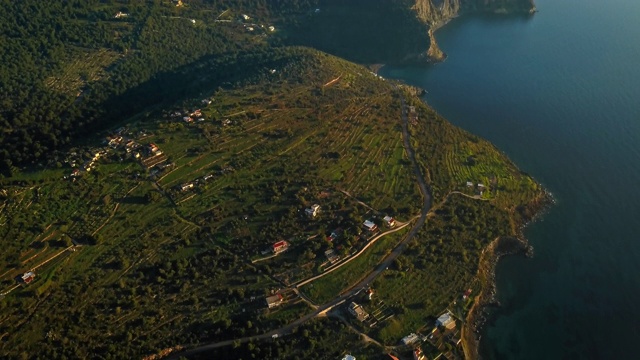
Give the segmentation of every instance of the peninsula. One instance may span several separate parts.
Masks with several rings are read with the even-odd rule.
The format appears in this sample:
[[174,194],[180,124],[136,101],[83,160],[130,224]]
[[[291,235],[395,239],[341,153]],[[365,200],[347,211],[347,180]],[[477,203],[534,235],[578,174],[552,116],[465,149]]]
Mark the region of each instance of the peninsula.
[[13,93],[2,97],[0,205],[0,357],[11,359],[105,358],[214,358],[231,355],[240,358],[390,358],[476,358],[474,328],[479,322],[477,309],[491,300],[493,264],[501,254],[527,250],[520,230],[548,200],[545,190],[490,143],[448,123],[418,97],[415,89],[373,73],[366,64],[438,59],[433,31],[452,17],[469,11],[530,12],[534,5],[528,1],[320,1],[312,0],[213,2],[183,0],[132,4],[118,1],[90,4],[80,1],[61,4],[26,1],[7,4],[0,21],[10,27],[3,30],[4,55],[13,66],[2,67],[2,81]]

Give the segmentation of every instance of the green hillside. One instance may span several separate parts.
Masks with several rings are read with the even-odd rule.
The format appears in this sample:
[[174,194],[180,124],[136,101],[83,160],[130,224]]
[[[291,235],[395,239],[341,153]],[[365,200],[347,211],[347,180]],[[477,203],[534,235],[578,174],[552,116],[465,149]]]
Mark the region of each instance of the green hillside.
[[[1,95],[0,194],[0,357],[12,359],[102,358],[107,359],[156,358],[204,344],[230,341],[223,354],[260,358],[316,358],[353,353],[360,358],[375,358],[383,352],[377,344],[394,345],[409,332],[430,332],[434,319],[469,287],[475,294],[454,309],[462,318],[480,289],[487,286],[485,274],[479,274],[481,254],[491,241],[502,236],[517,236],[520,227],[536,210],[545,192],[532,178],[518,170],[498,148],[446,122],[403,85],[379,77],[366,68],[312,48],[286,45],[303,43],[352,58],[346,51],[362,29],[344,36],[344,42],[330,43],[320,31],[315,37],[304,33],[334,19],[346,27],[350,11],[333,3],[316,14],[317,1],[294,0],[278,1],[133,1],[5,2],[0,16],[0,55],[16,64],[2,67],[0,82],[10,91]],[[362,293],[348,300],[361,302],[372,317],[360,323],[340,305],[324,319],[309,321],[288,334],[290,342],[268,336],[266,341],[245,341],[247,337],[277,331],[342,295],[387,260],[400,243],[408,247],[370,284],[377,295],[369,302]],[[461,355],[461,348],[435,344],[431,351]],[[428,192],[421,193],[417,171],[426,179]],[[357,20],[369,27],[373,20],[368,14]],[[365,333],[374,340],[361,344],[358,333]],[[407,9],[395,7],[393,15],[401,18]],[[275,296],[275,307],[267,308],[267,298]],[[408,37],[396,50],[407,51]],[[422,214],[426,225],[414,229]],[[383,217],[392,216],[397,224],[389,225]],[[397,31],[406,35],[411,22]]]

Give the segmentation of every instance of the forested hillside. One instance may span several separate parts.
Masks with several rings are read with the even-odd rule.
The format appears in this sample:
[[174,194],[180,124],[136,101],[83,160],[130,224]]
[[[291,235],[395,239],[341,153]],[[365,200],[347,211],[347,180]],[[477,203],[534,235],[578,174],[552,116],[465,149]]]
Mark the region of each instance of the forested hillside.
[[[175,70],[205,57],[224,58],[223,63],[230,63],[229,57],[242,51],[262,49],[273,38],[262,28],[249,32],[246,23],[266,25],[269,18],[281,13],[294,12],[309,8],[315,1],[295,0],[272,1],[256,0],[234,1],[186,1],[179,7],[177,1],[46,1],[32,0],[20,1],[2,0],[0,4],[0,57],[3,65],[0,69],[0,128],[0,173],[7,176],[17,171],[17,166],[30,164],[34,161],[45,163],[55,158],[54,150],[70,144],[79,136],[90,134],[106,125],[120,120],[123,114],[134,113],[163,100],[183,96],[191,79],[176,79]],[[258,18],[241,22],[240,11],[246,10]],[[153,79],[153,85],[146,84]]]

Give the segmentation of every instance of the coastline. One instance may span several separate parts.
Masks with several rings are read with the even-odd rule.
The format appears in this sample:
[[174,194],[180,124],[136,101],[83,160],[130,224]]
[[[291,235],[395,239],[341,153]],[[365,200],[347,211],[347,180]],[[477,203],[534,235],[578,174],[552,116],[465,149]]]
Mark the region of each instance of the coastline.
[[553,195],[544,189],[539,197],[526,206],[528,217],[523,217],[517,229],[516,236],[502,236],[495,239],[482,251],[479,263],[477,277],[483,286],[481,292],[475,299],[473,304],[466,317],[461,330],[462,345],[465,359],[470,360],[476,360],[481,358],[479,352],[480,332],[487,321],[487,314],[486,310],[490,307],[497,307],[501,305],[496,299],[495,271],[500,259],[506,256],[516,255],[533,256],[533,248],[528,242],[524,234],[524,229],[541,217],[555,202]]

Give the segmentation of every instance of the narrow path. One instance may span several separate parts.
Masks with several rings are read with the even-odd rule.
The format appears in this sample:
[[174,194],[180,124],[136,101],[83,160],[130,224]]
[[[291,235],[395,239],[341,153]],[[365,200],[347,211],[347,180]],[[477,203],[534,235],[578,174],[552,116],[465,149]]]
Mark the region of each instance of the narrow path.
[[242,343],[271,338],[275,335],[279,337],[283,335],[291,334],[298,326],[314,318],[320,314],[325,314],[333,308],[342,304],[355,295],[366,289],[371,282],[377,277],[407,248],[408,244],[416,235],[425,223],[430,209],[432,205],[432,198],[431,193],[416,159],[414,150],[411,146],[408,128],[408,121],[405,110],[406,106],[405,101],[403,96],[402,101],[402,130],[404,146],[413,165],[415,175],[423,197],[423,204],[420,216],[404,240],[373,270],[364,278],[354,285],[347,291],[338,296],[329,302],[318,306],[316,310],[283,327],[258,335],[212,343],[199,346],[170,356],[166,359],[177,359],[182,356],[186,357],[214,349],[231,345],[235,343]]

